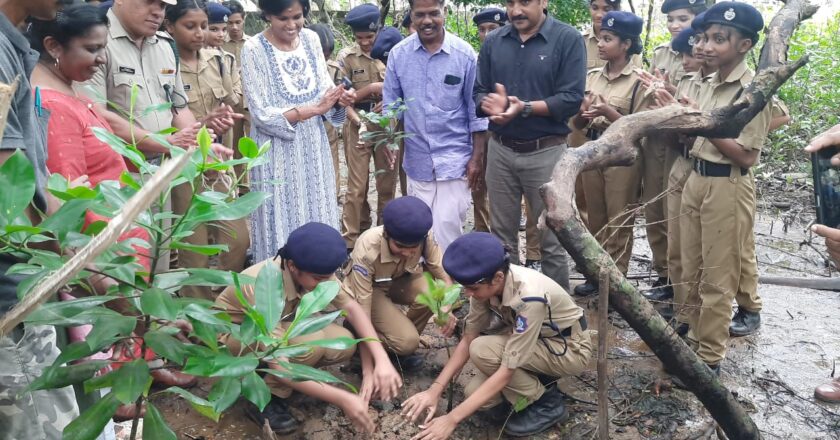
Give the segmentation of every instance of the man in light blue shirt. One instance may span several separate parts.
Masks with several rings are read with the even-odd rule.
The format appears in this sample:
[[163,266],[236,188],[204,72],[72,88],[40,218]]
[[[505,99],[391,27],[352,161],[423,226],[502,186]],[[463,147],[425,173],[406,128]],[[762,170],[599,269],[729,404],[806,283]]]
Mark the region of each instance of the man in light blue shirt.
[[411,20],[418,32],[403,40],[390,51],[383,89],[383,102],[387,106],[400,99],[406,102],[408,109],[403,115],[406,132],[412,135],[405,140],[403,166],[408,179],[408,195],[418,197],[429,205],[433,214],[433,231],[439,245],[444,249],[461,234],[464,220],[471,201],[470,189],[483,185],[481,181],[484,162],[484,139],[488,124],[486,119],[477,117],[472,93],[475,80],[477,55],[469,44],[444,29],[444,0],[410,0]]

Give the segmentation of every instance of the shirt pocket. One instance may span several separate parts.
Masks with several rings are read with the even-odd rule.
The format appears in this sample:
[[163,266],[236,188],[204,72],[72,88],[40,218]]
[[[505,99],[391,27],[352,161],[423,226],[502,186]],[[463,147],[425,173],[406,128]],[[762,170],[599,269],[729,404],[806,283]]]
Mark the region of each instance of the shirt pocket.
[[608,104],[614,108],[622,115],[627,115],[631,113],[630,104],[630,99],[622,97],[613,96],[608,98]]
[[458,75],[447,74],[442,76],[439,85],[434,89],[438,91],[437,96],[430,96],[431,102],[436,104],[441,110],[451,111],[458,110],[463,104],[463,78]]
[[352,69],[350,79],[353,84],[354,88],[359,89],[368,85],[372,82],[370,73],[368,69]]
[[115,100],[115,104],[124,106],[126,107],[120,110],[128,111],[131,100],[132,89],[134,85],[137,85],[139,89],[138,93],[144,89],[146,85],[142,80],[142,77],[135,74],[125,73],[115,73],[113,76],[113,84],[115,91],[115,96],[122,98]]

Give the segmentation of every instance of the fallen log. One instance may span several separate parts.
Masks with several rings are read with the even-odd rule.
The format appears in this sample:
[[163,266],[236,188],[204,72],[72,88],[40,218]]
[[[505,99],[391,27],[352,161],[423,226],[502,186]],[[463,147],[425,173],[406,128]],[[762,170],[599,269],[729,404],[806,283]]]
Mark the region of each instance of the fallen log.
[[[609,274],[610,303],[660,359],[670,372],[682,380],[698,398],[729,438],[745,440],[762,438],[758,428],[744,409],[711,371],[677,335],[651,305],[619,271],[612,260],[582,223],[574,202],[574,184],[580,172],[612,166],[629,166],[639,156],[640,140],[650,134],[666,132],[717,138],[736,138],[743,128],[764,108],[778,88],[809,60],[807,55],[792,63],[782,63],[783,57],[769,55],[787,52],[787,40],[783,36],[790,35],[799,23],[817,11],[807,0],[790,0],[776,16],[787,17],[772,22],[757,74],[741,95],[728,106],[705,112],[676,105],[622,117],[611,125],[598,140],[591,141],[578,148],[566,150],[554,169],[551,181],[540,187],[545,207],[540,223],[553,231],[583,274],[590,280],[597,280],[603,270]],[[774,28],[784,26],[784,31]]]
[[791,277],[759,276],[759,283],[764,284],[810,289],[832,291],[840,291],[840,278],[813,278]]

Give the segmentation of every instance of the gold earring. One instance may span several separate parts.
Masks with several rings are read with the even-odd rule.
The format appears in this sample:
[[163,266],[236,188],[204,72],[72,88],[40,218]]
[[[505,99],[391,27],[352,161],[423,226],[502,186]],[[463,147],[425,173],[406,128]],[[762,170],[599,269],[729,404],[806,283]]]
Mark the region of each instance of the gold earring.
[[55,68],[59,69],[59,58],[57,57],[56,56],[54,64]]

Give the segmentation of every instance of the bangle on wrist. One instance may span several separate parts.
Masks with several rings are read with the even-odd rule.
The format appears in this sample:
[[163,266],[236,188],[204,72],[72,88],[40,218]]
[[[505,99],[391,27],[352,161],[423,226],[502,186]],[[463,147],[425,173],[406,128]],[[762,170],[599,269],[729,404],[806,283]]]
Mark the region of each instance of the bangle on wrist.
[[292,109],[295,113],[297,118],[297,122],[301,122],[303,119],[300,110],[296,107]]

